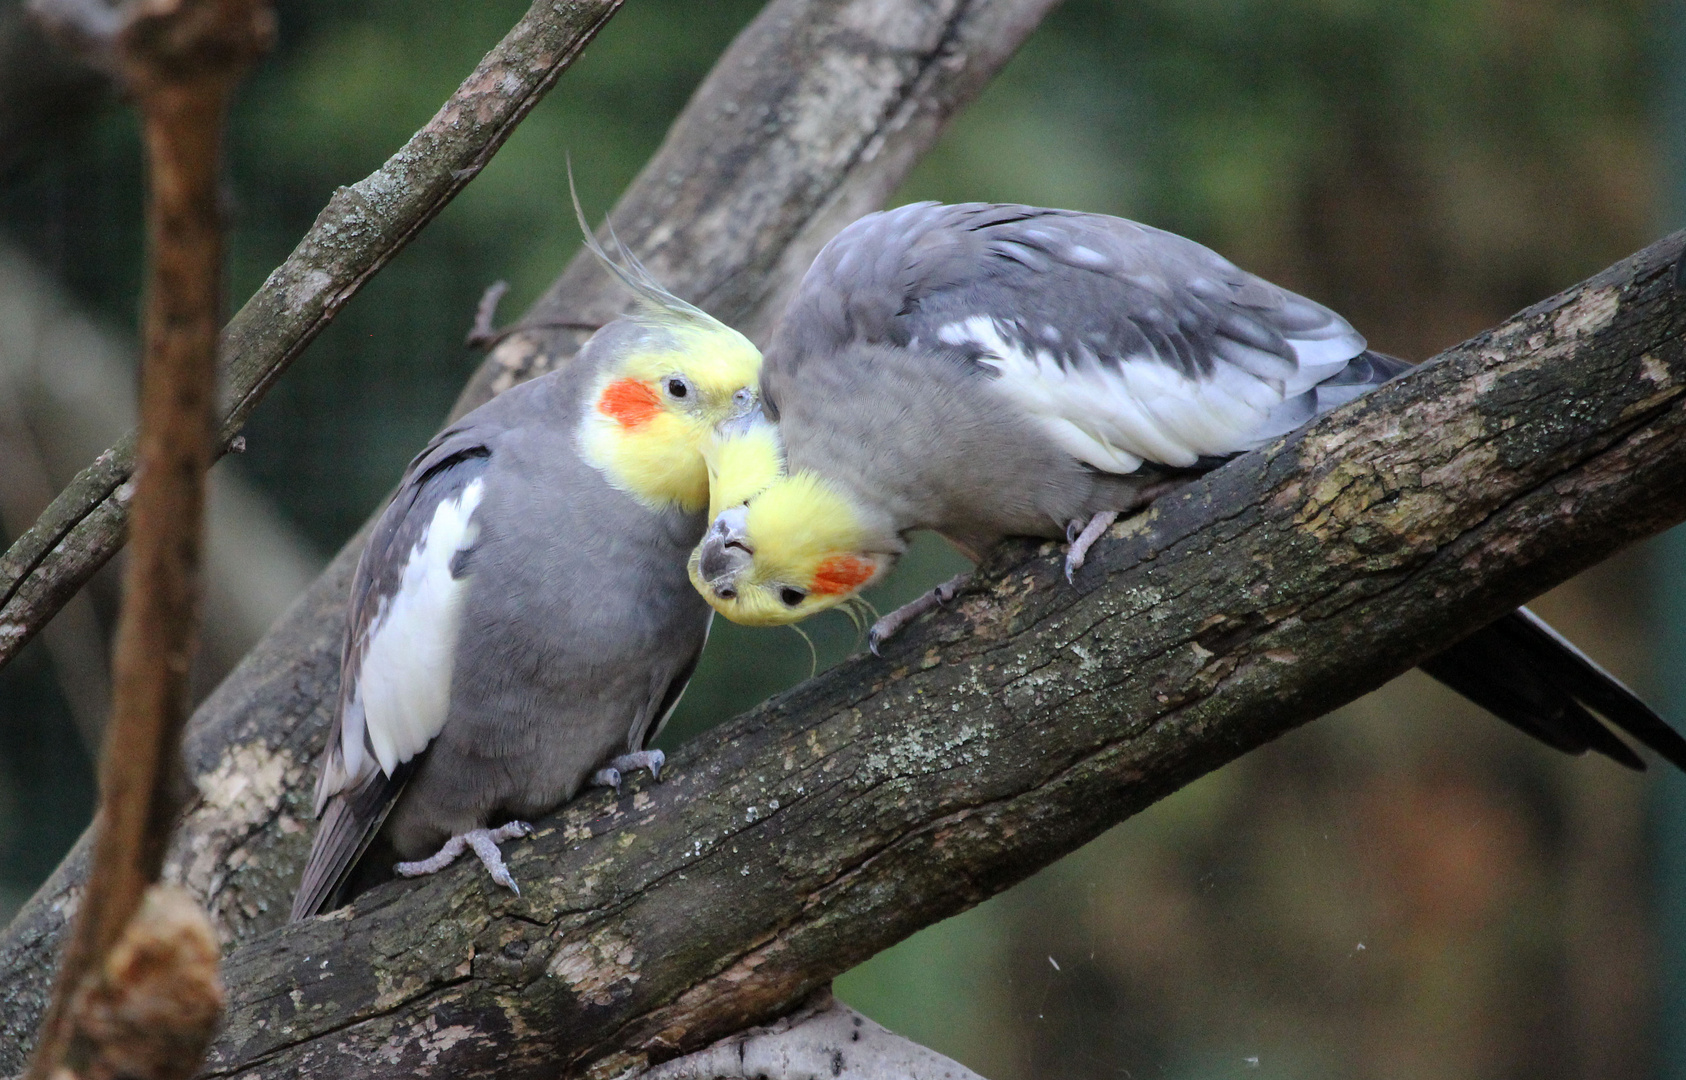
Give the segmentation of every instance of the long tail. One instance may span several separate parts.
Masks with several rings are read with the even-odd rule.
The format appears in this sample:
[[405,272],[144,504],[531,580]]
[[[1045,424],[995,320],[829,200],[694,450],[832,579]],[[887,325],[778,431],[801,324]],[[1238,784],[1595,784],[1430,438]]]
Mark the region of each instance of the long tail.
[[1686,772],[1686,740],[1628,688],[1526,608],[1520,608],[1423,663],[1420,668],[1439,681],[1524,732],[1560,750],[1577,755],[1592,749],[1632,769],[1644,770],[1644,761],[1590,710]]
[[422,757],[418,755],[408,762],[402,763],[390,778],[376,769],[365,782],[353,789],[330,798],[323,812],[290,914],[290,922],[307,919],[335,906],[336,897],[384,822]]

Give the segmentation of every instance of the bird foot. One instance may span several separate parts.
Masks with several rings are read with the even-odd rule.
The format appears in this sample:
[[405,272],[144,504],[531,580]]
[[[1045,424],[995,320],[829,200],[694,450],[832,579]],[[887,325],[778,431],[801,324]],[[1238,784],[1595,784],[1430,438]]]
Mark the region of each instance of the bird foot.
[[920,616],[950,602],[972,575],[968,572],[959,574],[912,601],[884,615],[874,623],[868,634],[868,647],[874,656],[881,656],[880,646],[902,630],[907,625]]
[[1070,545],[1065,564],[1065,575],[1069,583],[1073,582],[1074,574],[1085,564],[1087,552],[1098,539],[1120,516],[1119,511],[1101,511],[1092,516],[1086,524],[1074,519],[1067,527],[1067,537]]
[[494,829],[478,828],[465,833],[454,835],[432,856],[426,859],[409,862],[399,862],[395,867],[395,872],[404,877],[415,877],[435,873],[450,865],[468,848],[474,851],[493,880],[519,896],[520,890],[502,858],[498,844],[503,841],[532,835],[535,831],[532,825],[523,821],[512,821]]
[[648,771],[654,781],[660,782],[662,769],[665,764],[665,753],[659,749],[633,752],[612,759],[606,766],[595,773],[591,780],[593,786],[613,788],[618,798],[625,774],[640,769]]

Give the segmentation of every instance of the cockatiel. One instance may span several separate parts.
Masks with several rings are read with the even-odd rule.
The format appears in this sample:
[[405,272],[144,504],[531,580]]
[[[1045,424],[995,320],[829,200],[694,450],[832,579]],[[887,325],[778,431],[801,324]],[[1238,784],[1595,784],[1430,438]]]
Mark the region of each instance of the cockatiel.
[[759,352],[742,336],[664,291],[637,265],[620,268],[598,253],[640,297],[637,311],[600,329],[567,367],[511,389],[449,426],[415,458],[369,541],[355,574],[337,710],[315,793],[320,824],[292,911],[293,920],[309,917],[333,903],[373,840],[399,875],[434,872],[470,846],[496,882],[518,891],[496,844],[532,831],[526,822],[571,798],[588,779],[618,788],[622,770],[645,767],[658,777],[663,755],[647,748],[677,703],[703,647],[712,613],[686,581],[685,560],[706,525],[707,475],[700,449],[716,424],[753,406]]
[[[731,424],[707,451],[716,492],[709,532],[691,560],[692,580],[715,609],[735,621],[763,626],[792,622],[845,601],[883,576],[904,550],[910,530],[934,529],[975,560],[1006,535],[1068,538],[1067,577],[1082,566],[1086,550],[1119,515],[1239,453],[1255,448],[1408,369],[1407,363],[1366,350],[1365,340],[1338,314],[1254,276],[1192,241],[1116,217],[1015,205],[922,203],[868,216],[845,228],[817,257],[776,330],[760,375],[764,418]],[[1528,733],[1571,753],[1594,749],[1638,769],[1638,755],[1586,710],[1588,705],[1684,769],[1686,742],[1629,691],[1524,608],[1422,665],[1429,673]],[[877,622],[871,646],[952,594],[959,578]]]

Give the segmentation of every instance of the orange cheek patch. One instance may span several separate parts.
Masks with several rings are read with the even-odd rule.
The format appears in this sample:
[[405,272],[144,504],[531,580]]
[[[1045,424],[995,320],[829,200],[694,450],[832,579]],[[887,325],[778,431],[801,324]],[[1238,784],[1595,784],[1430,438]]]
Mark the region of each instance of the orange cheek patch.
[[655,389],[645,382],[630,378],[624,378],[611,383],[606,387],[598,404],[599,411],[615,420],[622,426],[629,429],[639,427],[653,419],[661,410],[661,400]]
[[832,595],[852,591],[872,577],[875,568],[871,562],[853,556],[842,555],[826,558],[816,569],[811,592],[818,595]]

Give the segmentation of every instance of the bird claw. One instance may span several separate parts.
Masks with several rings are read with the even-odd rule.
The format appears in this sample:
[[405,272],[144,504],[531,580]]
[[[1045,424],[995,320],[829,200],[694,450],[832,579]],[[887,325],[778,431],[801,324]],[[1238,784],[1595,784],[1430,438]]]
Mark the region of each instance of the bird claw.
[[512,821],[493,829],[480,828],[451,836],[434,855],[422,860],[398,863],[394,870],[402,877],[416,877],[435,873],[450,865],[467,849],[472,849],[494,882],[507,888],[519,896],[521,891],[503,860],[498,844],[502,841],[531,836],[536,829],[525,821]]
[[661,772],[665,764],[665,753],[658,749],[628,753],[614,758],[594,774],[591,781],[594,786],[613,788],[617,796],[620,797],[625,774],[641,769],[649,772],[654,782],[661,782]]
[[963,573],[942,583],[916,599],[888,613],[876,621],[868,632],[868,647],[873,656],[882,657],[880,646],[898,633],[908,624],[920,616],[952,601],[969,578],[970,573]]
[[637,751],[616,757],[609,763],[610,767],[625,773],[641,769],[649,772],[656,783],[661,781],[661,771],[665,764],[665,754],[661,749]]
[[1070,547],[1063,567],[1068,584],[1074,584],[1074,574],[1085,564],[1087,552],[1099,538],[1120,516],[1118,511],[1102,511],[1092,516],[1073,537],[1073,532],[1081,522],[1074,520],[1069,523],[1066,531]]

